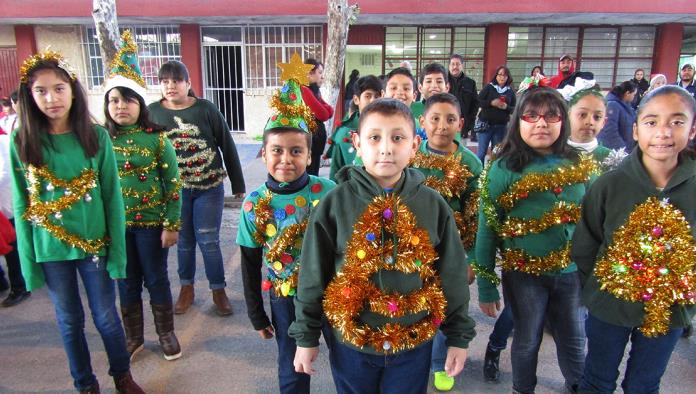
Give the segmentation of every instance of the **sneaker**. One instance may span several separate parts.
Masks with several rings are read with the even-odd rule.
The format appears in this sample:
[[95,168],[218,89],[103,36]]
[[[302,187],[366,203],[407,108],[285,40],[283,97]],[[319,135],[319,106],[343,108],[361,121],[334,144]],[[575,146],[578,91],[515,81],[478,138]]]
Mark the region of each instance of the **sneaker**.
[[446,371],[438,371],[434,373],[434,387],[439,391],[450,391],[454,387],[455,379],[447,375]]
[[16,291],[12,290],[8,295],[1,303],[2,307],[11,307],[16,305],[20,303],[31,296],[31,292],[25,291]]

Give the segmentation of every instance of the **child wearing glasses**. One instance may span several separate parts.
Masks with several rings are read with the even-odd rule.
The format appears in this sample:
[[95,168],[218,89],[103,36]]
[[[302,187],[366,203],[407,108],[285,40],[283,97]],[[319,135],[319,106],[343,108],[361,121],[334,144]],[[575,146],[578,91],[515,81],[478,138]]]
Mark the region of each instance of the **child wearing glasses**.
[[576,266],[569,258],[570,242],[580,211],[580,204],[586,190],[586,184],[597,171],[597,163],[589,157],[581,157],[577,150],[568,145],[570,126],[566,102],[557,91],[547,88],[536,88],[524,94],[512,117],[510,131],[503,142],[499,155],[487,168],[482,178],[478,233],[475,254],[480,308],[487,315],[495,317],[500,308],[500,297],[496,286],[498,279],[494,271],[497,251],[501,258],[504,298],[512,312],[514,327],[512,349],[513,391],[520,393],[533,393],[537,382],[536,367],[545,321],[549,320],[557,351],[559,364],[567,389],[574,390],[583,373],[585,337],[580,305],[580,281]]

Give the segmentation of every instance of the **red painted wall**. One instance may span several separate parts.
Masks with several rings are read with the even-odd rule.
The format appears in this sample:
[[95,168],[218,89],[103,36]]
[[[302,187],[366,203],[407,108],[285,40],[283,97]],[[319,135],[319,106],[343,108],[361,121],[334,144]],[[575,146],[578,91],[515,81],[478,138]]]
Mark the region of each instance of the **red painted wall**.
[[348,38],[348,45],[384,45],[385,41],[385,34],[386,30],[384,26],[368,25],[354,25],[350,27]]
[[180,28],[181,50],[182,62],[185,63],[188,69],[192,87],[197,96],[202,97],[203,93],[201,45],[200,27],[196,24],[181,24]]
[[37,46],[33,26],[25,25],[18,25],[14,27],[17,52],[17,60],[20,66],[24,60],[37,52]]
[[[512,13],[536,13],[540,12],[551,13],[656,13],[656,3],[642,0],[607,1],[603,0],[586,0],[582,2],[550,0],[499,0],[493,2],[489,0],[407,0],[395,1],[373,0],[359,0],[361,14],[395,14],[426,11],[437,14],[476,13]],[[119,0],[117,6],[119,17],[136,16],[232,16],[291,15],[325,15],[327,10],[326,0],[289,1],[265,0],[190,0],[179,2],[173,7],[171,0]],[[15,2],[12,7],[3,7],[3,16],[8,18],[19,17],[91,17],[91,1],[79,0],[64,0],[59,3],[54,0],[25,0]],[[659,13],[679,15],[696,13],[696,3],[692,0],[662,0]]]
[[506,64],[507,60],[507,52],[509,25],[507,24],[491,24],[486,27],[485,45],[484,54],[484,69],[483,80],[484,84],[491,80],[497,67]]
[[677,76],[677,71],[683,37],[683,24],[671,23],[658,26],[655,44],[655,50],[653,55],[652,74],[660,73],[666,76],[668,83],[676,82]]

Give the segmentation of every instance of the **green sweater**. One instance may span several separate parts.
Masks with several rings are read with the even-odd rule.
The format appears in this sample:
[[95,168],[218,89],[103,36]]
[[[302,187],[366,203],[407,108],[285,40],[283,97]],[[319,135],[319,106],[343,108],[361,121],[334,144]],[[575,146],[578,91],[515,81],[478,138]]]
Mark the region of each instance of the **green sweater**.
[[148,131],[136,126],[132,126],[119,129],[119,135],[112,137],[125,206],[126,218],[126,225],[134,227],[162,227],[168,230],[179,231],[181,206],[180,194],[180,183],[177,165],[176,154],[171,143],[163,133]]
[[[45,173],[20,161],[15,143],[11,144],[12,186],[16,230],[23,275],[29,292],[44,285],[43,271],[38,263],[57,262],[82,259],[90,255],[107,256],[107,271],[112,278],[124,278],[126,273],[125,228],[125,213],[118,173],[110,139],[105,129],[95,125],[94,130],[98,137],[99,149],[94,157],[87,158],[76,136],[71,132],[58,135],[43,135],[43,154]],[[53,201],[54,205],[44,205]],[[28,192],[29,187],[35,192]]]
[[[312,213],[302,248],[303,263],[299,275],[298,291],[295,298],[296,320],[291,325],[289,333],[300,347],[314,347],[318,345],[322,325],[324,292],[327,286],[341,271],[345,260],[346,246],[353,234],[355,222],[376,196],[384,195],[384,191],[364,169],[355,167],[346,167],[337,174],[339,185],[326,196]],[[447,345],[466,348],[475,334],[474,321],[468,314],[469,295],[465,254],[458,235],[451,210],[442,197],[433,190],[422,185],[425,177],[415,169],[406,169],[393,191],[417,218],[417,225],[427,231],[431,242],[439,258],[434,265],[436,273],[441,278],[441,286],[447,302],[446,316],[440,328],[447,337]],[[418,273],[408,274],[400,271],[381,270],[370,279],[379,290],[404,294],[419,290],[422,284]],[[423,313],[406,315],[400,318],[391,318],[364,309],[358,320],[372,328],[381,327],[390,322],[408,325],[426,318]],[[368,346],[355,349],[370,354],[384,354]],[[340,333],[334,326],[334,335],[343,341]],[[344,342],[347,346],[354,347],[350,343]]]
[[[601,257],[612,242],[615,231],[626,223],[627,219],[637,205],[644,203],[650,197],[655,197],[660,200],[668,198],[670,203],[679,209],[691,226],[691,235],[696,237],[696,167],[696,159],[686,159],[682,161],[665,188],[661,191],[655,187],[641,162],[642,153],[637,146],[616,170],[605,173],[590,188],[583,203],[582,216],[574,235],[571,256],[577,264],[583,286],[583,302],[591,314],[603,321],[619,326],[636,327],[641,325],[645,316],[644,303],[624,301],[605,291],[600,290],[600,285],[594,274],[595,262]],[[687,327],[696,312],[696,305],[672,305],[670,328]]]
[[341,124],[332,137],[332,143],[330,149],[332,159],[331,163],[329,179],[335,181],[337,172],[346,165],[353,165],[353,162],[356,156],[356,152],[352,142],[352,133],[357,132],[359,121],[359,113],[355,112],[346,120]]
[[[457,150],[451,154],[460,157],[459,163],[466,169],[471,172],[472,176],[466,179],[466,186],[461,194],[451,197],[443,196],[453,211],[462,215],[463,222],[457,222],[460,231],[471,231],[475,232],[469,236],[462,234],[462,239],[474,238],[478,219],[477,211],[478,203],[478,192],[479,177],[483,169],[481,162],[475,154],[455,141],[457,145]],[[444,172],[440,169],[420,166],[415,168],[425,175],[426,179],[431,176],[441,181],[445,177]],[[439,155],[428,149],[428,141],[423,141],[419,148],[418,154],[426,156]],[[469,243],[464,245],[469,260],[473,259],[473,243]],[[473,215],[467,215],[467,211],[475,211]],[[460,227],[461,224],[465,228]]]
[[233,193],[245,193],[245,184],[237,151],[228,126],[223,116],[214,104],[204,99],[198,98],[192,106],[181,110],[165,109],[159,101],[149,105],[150,117],[153,122],[163,126],[168,130],[167,135],[175,148],[179,165],[180,175],[185,188],[196,189],[209,189],[222,183],[225,175],[229,175]]
[[[499,200],[500,196],[511,191],[522,178],[531,174],[546,174],[547,179],[552,172],[572,164],[569,160],[553,155],[537,158],[520,172],[515,172],[507,168],[504,159],[495,160],[488,169],[482,184],[478,231],[476,241],[475,252],[476,262],[479,269],[489,273],[493,272],[496,262],[496,252],[507,253],[525,253],[526,259],[547,258],[551,253],[565,250],[572,237],[575,226],[574,220],[554,224],[541,230],[531,231],[513,236],[505,236],[500,230],[507,224],[520,219],[528,221],[540,218],[560,202],[579,206],[585,193],[586,187],[585,183],[575,183],[568,185],[557,185],[537,191],[531,191],[525,196],[516,199],[511,209],[505,209]],[[492,302],[500,299],[497,288],[487,275],[477,275],[480,302]],[[541,272],[546,275],[555,275],[576,271],[576,265],[571,261],[564,269]]]

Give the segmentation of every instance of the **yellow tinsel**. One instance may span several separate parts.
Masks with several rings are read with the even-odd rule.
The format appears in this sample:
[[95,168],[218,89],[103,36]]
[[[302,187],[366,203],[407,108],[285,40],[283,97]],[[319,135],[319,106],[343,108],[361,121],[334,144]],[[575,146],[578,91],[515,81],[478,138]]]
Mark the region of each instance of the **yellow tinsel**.
[[[65,210],[84,198],[93,189],[97,186],[96,182],[97,176],[93,169],[85,169],[76,177],[68,181],[58,178],[45,166],[37,167],[30,165],[27,170],[27,178],[29,185],[29,197],[28,206],[22,218],[32,222],[36,225],[44,228],[49,234],[71,246],[80,249],[89,254],[97,254],[108,245],[108,238],[94,239],[86,239],[67,231],[63,226],[55,224],[51,221],[50,216],[62,215],[61,211]],[[41,200],[41,183],[42,179],[55,188],[63,189],[59,198],[53,201],[45,202]]]
[[56,63],[58,67],[65,71],[73,82],[77,79],[77,74],[67,62],[63,56],[59,53],[51,50],[46,50],[46,51],[35,54],[25,60],[20,67],[20,83],[27,83],[29,75],[38,64],[46,61]]
[[[345,250],[345,262],[341,270],[326,288],[323,304],[325,313],[331,326],[340,331],[344,340],[358,347],[370,346],[378,352],[388,354],[411,349],[432,338],[445,316],[446,300],[440,286],[440,281],[433,267],[437,255],[430,241],[428,232],[416,226],[417,221],[412,212],[395,195],[377,197],[369,204],[354,226],[353,234]],[[410,294],[383,293],[369,279],[380,270],[394,270],[406,273],[418,273],[423,284],[421,288]],[[419,312],[429,312],[424,318],[408,326],[392,323],[376,328],[358,322],[359,317],[365,306],[375,313],[391,317],[398,317]],[[382,240],[383,231],[397,238],[396,243],[390,238]]]
[[299,105],[287,104],[283,103],[280,97],[281,93],[278,89],[273,95],[270,102],[270,106],[276,110],[280,114],[288,118],[301,117],[307,125],[310,132],[313,133],[317,130],[317,124],[314,118],[314,116],[311,110],[304,102]]
[[671,317],[670,307],[675,304],[696,304],[695,267],[696,246],[689,224],[680,211],[666,200],[658,201],[654,196],[637,206],[625,223],[613,235],[613,240],[602,257],[595,266],[594,273],[601,285],[601,289],[611,293],[617,298],[631,302],[644,302],[645,316],[640,330],[646,337],[654,337],[665,334],[669,328]]
[[265,243],[266,231],[266,227],[273,216],[274,216],[272,208],[270,206],[270,202],[272,198],[272,194],[269,192],[259,199],[256,204],[254,209],[255,219],[254,219],[256,230],[253,235],[254,238],[258,245],[262,245]]
[[512,209],[518,200],[526,198],[530,192],[543,192],[578,183],[584,183],[589,181],[591,175],[599,173],[598,163],[589,156],[583,155],[577,164],[569,165],[560,167],[548,173],[531,173],[524,176],[512,185],[507,192],[499,196],[497,200],[500,206],[508,211]]
[[502,260],[501,267],[505,270],[514,270],[534,275],[540,275],[545,272],[556,271],[566,268],[571,263],[570,254],[570,241],[562,249],[556,250],[543,257],[531,256],[522,250],[518,249],[506,249],[501,252]]
[[468,250],[470,250],[474,247],[478,226],[478,211],[480,196],[480,192],[477,190],[470,194],[466,202],[463,202],[464,206],[462,211],[454,213],[456,225],[459,231],[463,246]]
[[575,204],[562,201],[556,203],[552,209],[544,213],[540,219],[526,219],[514,217],[510,217],[502,224],[498,235],[503,238],[511,238],[524,236],[530,234],[537,234],[557,225],[569,223],[575,223],[579,220],[581,212],[580,207]]
[[428,155],[418,152],[411,163],[411,167],[435,170],[442,172],[443,176],[441,179],[433,175],[426,177],[424,184],[434,189],[445,198],[459,198],[467,186],[467,180],[473,176],[467,166],[461,163],[461,155],[457,154],[445,155]]
[[121,36],[121,45],[118,51],[110,63],[109,67],[111,70],[109,77],[113,77],[115,75],[121,75],[132,80],[144,88],[147,87],[146,83],[140,73],[135,71],[131,66],[123,61],[123,56],[130,53],[137,54],[138,49],[132,37],[130,30],[125,30]]
[[[304,235],[308,222],[308,217],[301,222],[285,227],[281,234],[276,238],[266,254],[266,262],[271,265],[280,259],[282,254],[287,252],[291,249],[296,247],[297,242],[301,240]],[[292,272],[287,278],[277,278],[272,281],[277,296],[284,296],[282,289],[283,284],[286,283],[289,289],[296,289],[298,273],[300,265],[297,260],[300,256],[296,256]],[[283,270],[287,267],[284,264]]]

